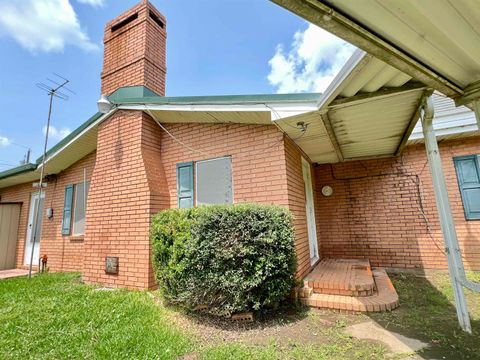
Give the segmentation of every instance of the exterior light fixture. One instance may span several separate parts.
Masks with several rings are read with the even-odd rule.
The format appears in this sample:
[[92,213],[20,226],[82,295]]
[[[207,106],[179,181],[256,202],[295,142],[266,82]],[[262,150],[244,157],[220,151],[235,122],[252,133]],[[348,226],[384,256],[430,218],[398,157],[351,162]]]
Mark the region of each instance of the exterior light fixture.
[[332,196],[333,194],[333,190],[331,186],[330,186],[327,185],[322,187],[321,191],[323,195],[323,196],[328,197]]
[[307,130],[307,128],[309,124],[302,121],[298,121],[300,122],[296,122],[298,123],[296,124],[298,129],[303,133],[305,133]]
[[97,102],[98,111],[104,114],[109,112],[113,107],[113,105],[108,98],[106,94],[102,94],[100,98]]

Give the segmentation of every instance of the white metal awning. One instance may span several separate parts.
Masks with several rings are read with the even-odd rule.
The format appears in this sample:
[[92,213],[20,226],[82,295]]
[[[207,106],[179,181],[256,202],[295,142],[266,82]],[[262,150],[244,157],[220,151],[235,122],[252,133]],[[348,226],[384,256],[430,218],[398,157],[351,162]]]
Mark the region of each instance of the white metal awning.
[[455,99],[460,103],[468,103],[473,97],[480,97],[480,7],[478,0],[393,0],[389,1],[373,0],[358,1],[346,0],[271,0],[300,16],[364,50],[427,85]]
[[424,97],[432,92],[424,85],[414,81],[411,77],[358,49],[319,100],[319,110],[291,117],[277,117],[275,120],[278,126],[293,139],[302,150],[316,163],[331,163],[349,160],[393,156],[399,154],[405,145],[419,117],[419,109]]

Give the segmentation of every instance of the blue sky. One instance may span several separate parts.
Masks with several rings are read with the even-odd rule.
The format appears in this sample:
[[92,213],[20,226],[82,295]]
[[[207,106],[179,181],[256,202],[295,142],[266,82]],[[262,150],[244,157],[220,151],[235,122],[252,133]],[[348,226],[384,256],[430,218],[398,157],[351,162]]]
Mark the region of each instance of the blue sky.
[[[267,0],[152,0],[151,2],[167,17],[167,83],[166,92],[168,96],[238,94],[312,91],[322,91],[351,53],[353,48]],[[70,79],[70,86],[76,93],[67,101],[55,100],[49,148],[96,112],[96,102],[100,95],[100,74],[102,65],[103,47],[102,43],[104,24],[138,2],[133,0],[1,0],[0,5],[0,104],[2,111],[0,117],[0,171],[19,163],[26,150],[21,145],[32,148],[34,160],[41,155],[48,104],[48,96],[34,85],[56,72]]]

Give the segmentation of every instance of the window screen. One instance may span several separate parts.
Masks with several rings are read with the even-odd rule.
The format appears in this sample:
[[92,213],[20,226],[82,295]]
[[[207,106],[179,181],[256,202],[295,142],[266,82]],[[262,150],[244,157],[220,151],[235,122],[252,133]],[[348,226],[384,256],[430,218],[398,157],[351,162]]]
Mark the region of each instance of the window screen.
[[196,162],[196,201],[197,205],[222,204],[231,204],[233,201],[232,180],[231,169],[231,158],[227,157]]
[[86,186],[86,194],[84,191],[84,183],[80,183],[75,185],[74,204],[74,209],[73,230],[73,235],[83,235],[85,232],[85,221],[86,199],[88,194],[89,184],[87,181]]

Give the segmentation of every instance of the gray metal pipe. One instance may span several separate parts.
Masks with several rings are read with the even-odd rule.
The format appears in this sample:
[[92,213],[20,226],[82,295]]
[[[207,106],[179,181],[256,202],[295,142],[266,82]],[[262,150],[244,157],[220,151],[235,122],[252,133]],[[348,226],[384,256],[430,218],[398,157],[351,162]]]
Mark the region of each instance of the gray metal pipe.
[[422,125],[428,161],[431,173],[437,208],[440,219],[441,228],[444,239],[450,277],[453,289],[458,320],[461,327],[465,332],[472,333],[467,304],[462,283],[462,279],[466,279],[454,222],[448,195],[446,182],[441,162],[440,154],[433,126],[433,121],[434,111],[432,98],[428,97],[425,102],[423,108]]

